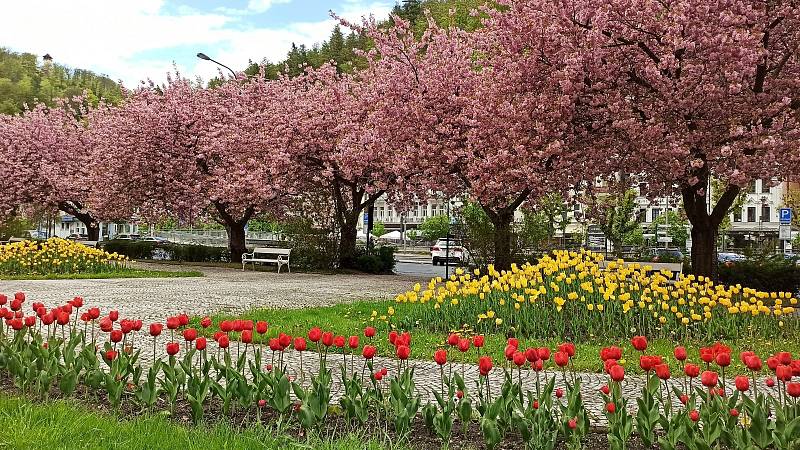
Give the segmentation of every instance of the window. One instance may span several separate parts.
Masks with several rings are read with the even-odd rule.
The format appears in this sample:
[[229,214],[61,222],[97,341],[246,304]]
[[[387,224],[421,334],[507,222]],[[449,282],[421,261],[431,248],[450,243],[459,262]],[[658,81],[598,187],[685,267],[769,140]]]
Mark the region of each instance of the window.
[[770,193],[770,183],[766,180],[762,180],[761,183],[762,183],[762,187],[761,192],[766,194]]
[[770,216],[770,207],[768,206],[762,206],[761,217],[761,222],[769,222],[771,221]]
[[754,207],[748,207],[747,210],[747,222],[756,222],[756,208]]
[[661,209],[659,208],[653,208],[652,211],[652,222],[655,222],[657,218],[661,215]]
[[384,217],[384,207],[379,207],[378,210],[378,218],[383,219]]
[[752,180],[749,184],[748,188],[748,192],[751,193],[756,193],[756,184],[755,180]]
[[646,216],[646,209],[641,209],[641,208],[636,212],[636,217],[639,223],[643,223],[646,222],[647,217]]
[[737,209],[733,211],[733,222],[741,222],[742,220],[742,211],[741,209]]

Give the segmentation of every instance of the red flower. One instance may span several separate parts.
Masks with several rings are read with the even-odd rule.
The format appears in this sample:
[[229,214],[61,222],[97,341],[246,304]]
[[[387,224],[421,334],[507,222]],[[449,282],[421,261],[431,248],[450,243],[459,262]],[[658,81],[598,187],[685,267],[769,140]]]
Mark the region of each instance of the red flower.
[[63,312],[59,312],[56,318],[58,324],[64,326],[62,325],[67,325],[69,322],[69,314],[62,311]]
[[514,353],[517,351],[517,347],[512,345],[507,345],[505,348],[504,353],[506,360],[512,360],[513,358]]
[[229,339],[228,335],[223,335],[218,339],[218,343],[219,347],[224,349],[228,348],[229,344]]
[[178,353],[180,349],[180,345],[176,342],[171,342],[166,345],[166,350],[169,355],[172,356]]
[[112,322],[115,321],[117,321],[119,318],[119,313],[117,310],[113,310],[109,312],[109,316],[108,316]]
[[679,361],[685,361],[688,357],[686,349],[682,346],[679,346],[674,349],[674,357]]
[[393,330],[388,335],[388,339],[391,344],[395,345],[397,340],[398,334],[397,332]]
[[204,337],[198,337],[195,341],[196,350],[201,351],[205,349],[207,345],[207,339]]
[[492,369],[493,365],[492,357],[488,356],[481,356],[479,359],[479,371],[482,376],[487,376]]
[[243,330],[241,333],[241,341],[245,343],[246,344],[251,344],[253,340],[253,334],[252,330]]
[[573,418],[569,420],[567,424],[570,429],[576,429],[577,425],[577,420],[574,418]]
[[670,377],[670,373],[669,366],[663,363],[656,366],[655,367],[655,371],[658,378],[662,380],[668,380]]
[[236,319],[235,321],[234,319],[232,323],[233,327],[233,331],[238,332],[240,332],[244,330],[244,322],[240,319]]
[[301,352],[306,351],[307,347],[307,345],[306,340],[302,337],[297,336],[294,340],[294,349]]
[[10,307],[12,311],[18,311],[20,310],[22,306],[22,302],[16,299],[15,299],[10,303]]
[[516,349],[519,347],[519,343],[518,339],[514,338],[508,338],[507,343],[507,345],[512,346]]
[[397,347],[396,352],[398,358],[402,360],[405,360],[409,358],[411,351],[410,347],[403,345],[401,345]]
[[399,335],[395,343],[395,345],[401,345],[410,346],[411,342],[411,334],[408,332],[403,332],[403,333]]
[[74,308],[79,308],[83,307],[84,303],[83,297],[77,296],[70,302]]
[[201,319],[200,323],[201,327],[206,328],[210,327],[212,325],[212,321],[210,317],[207,316],[202,319]]
[[614,414],[616,411],[616,405],[613,403],[609,403],[606,405],[606,409],[609,413]]
[[695,422],[696,422],[699,420],[700,416],[698,411],[696,410],[691,410],[689,414],[690,419]]
[[376,334],[376,329],[373,327],[366,327],[364,330],[364,336],[369,338],[373,338]]
[[322,341],[324,346],[328,347],[332,346],[334,342],[334,334],[331,332],[325,332],[323,333],[322,334]]
[[271,338],[269,341],[269,346],[270,350],[274,352],[278,351],[282,351],[283,349],[278,338]]
[[787,382],[791,380],[793,375],[791,367],[786,365],[779,365],[776,369],[775,373],[778,380],[782,381]]
[[159,323],[151,323],[149,327],[149,332],[151,336],[156,337],[160,335],[163,329],[163,325]]
[[558,367],[563,367],[567,366],[569,361],[569,357],[567,353],[560,351],[559,351],[554,354],[554,361]]
[[774,387],[775,383],[774,379],[772,378],[767,378],[765,381],[766,386],[769,387]]
[[609,359],[617,360],[621,359],[622,353],[620,348],[615,346],[612,346],[601,349],[600,355],[601,360],[605,361]]
[[322,336],[322,332],[320,328],[316,327],[309,329],[308,336],[309,340],[316,343],[319,342]]
[[754,371],[760,371],[762,368],[762,362],[758,356],[752,355],[753,356],[748,356],[745,361],[745,363],[749,370]]
[[739,415],[739,413],[737,409],[734,408],[730,410],[730,415],[733,417],[738,417]]
[[120,330],[112,330],[110,333],[110,340],[115,343],[122,341],[123,335],[122,331]]
[[109,332],[112,330],[113,326],[113,322],[108,317],[104,317],[106,318],[101,319],[99,325],[100,323],[100,329],[104,332]]
[[564,393],[563,389],[559,388],[555,390],[555,396],[558,398],[562,398]]
[[746,365],[747,363],[747,358],[754,356],[756,356],[754,352],[750,351],[744,351],[740,353],[740,359],[742,363]]
[[716,355],[715,360],[717,365],[721,367],[728,367],[731,363],[731,357],[730,353],[720,353]]
[[570,358],[574,356],[575,354],[575,345],[572,343],[563,343],[559,345],[558,350],[562,352],[567,354]]
[[268,329],[268,325],[267,322],[263,321],[258,321],[256,324],[255,328],[257,332],[257,333],[262,335],[266,333]]
[[715,387],[718,383],[718,374],[713,371],[704,371],[701,376],[701,381],[703,385],[710,388]]
[[133,330],[138,331],[140,331],[143,325],[143,321],[139,319],[133,321]]
[[473,337],[473,345],[478,348],[482,348],[484,346],[485,342],[485,337],[482,335],[477,335]]
[[14,318],[9,321],[10,324],[13,330],[18,331],[19,331],[23,328],[24,324],[23,320],[18,318]]
[[373,376],[376,381],[381,381],[383,375],[381,371],[379,371],[375,373],[374,372]]
[[190,342],[195,340],[196,339],[198,334],[197,332],[198,331],[193,328],[188,328],[183,331],[183,336],[185,340]]
[[520,367],[526,363],[526,358],[524,353],[519,351],[515,351],[517,352],[514,352],[512,357],[513,361],[513,363],[519,367]]
[[792,358],[791,353],[789,352],[780,352],[775,355],[778,360],[780,364],[787,365],[791,364]]
[[537,372],[542,370],[543,368],[543,361],[541,360],[537,360],[532,363],[531,364],[531,368]]
[[359,347],[359,337],[355,335],[349,337],[348,342],[348,347],[351,349],[355,349]]
[[543,347],[537,349],[537,354],[539,359],[543,361],[548,361],[550,358],[550,349],[545,347]]
[[167,329],[174,330],[180,327],[180,321],[178,317],[170,317],[166,319]]
[[16,292],[14,295],[14,300],[17,300],[21,302],[24,302],[26,298],[25,293],[21,292]]
[[281,345],[282,349],[286,349],[287,348],[291,345],[292,341],[292,337],[289,335],[282,333],[280,333],[278,337],[280,345]]
[[616,360],[612,359],[608,359],[604,361],[604,369],[606,373],[610,373],[610,369],[618,364]]
[[600,388],[600,390],[601,392],[606,395],[609,395],[610,391],[610,389],[608,385],[605,385]]
[[778,360],[775,356],[771,356],[767,358],[766,363],[769,369],[773,371],[775,371],[779,364],[780,364]]
[[363,349],[362,350],[362,356],[366,359],[371,359],[375,356],[376,352],[376,347],[369,345],[365,345]]
[[93,308],[89,308],[87,312],[92,320],[98,319],[100,315],[100,309],[96,307],[91,307]]
[[693,378],[697,377],[700,373],[700,367],[694,364],[687,364],[684,368],[684,372],[687,377]]
[[463,353],[468,351],[470,347],[470,340],[466,338],[464,338],[459,340],[458,347],[459,351]]
[[624,377],[624,367],[620,365],[617,364],[610,368],[609,373],[610,376],[612,380],[616,382],[620,382],[623,381]]
[[736,389],[742,392],[748,391],[749,389],[749,378],[745,376],[739,376],[735,377],[735,383]]
[[530,362],[532,363],[538,360],[538,352],[536,348],[529,348],[525,350],[526,359]]
[[464,392],[460,390],[456,391],[456,396],[458,399],[462,399],[464,396]]
[[642,336],[634,336],[631,340],[632,345],[637,351],[644,352],[647,348],[648,343],[646,337]]
[[4,294],[0,294],[0,306],[5,305],[8,299],[8,297]]
[[680,402],[684,405],[686,405],[687,404],[689,399],[688,395],[684,394],[682,394],[679,398]]
[[434,360],[437,364],[441,366],[447,363],[447,351],[443,349],[440,349],[434,352]]
[[539,405],[540,407],[538,400],[535,400],[532,405],[534,409],[539,409]]
[[36,320],[36,316],[26,316],[24,320],[25,326],[29,328],[35,326]]
[[229,333],[233,331],[233,322],[228,320],[227,320],[220,322],[220,330],[226,333]]
[[800,397],[800,383],[794,382],[792,383],[787,383],[786,388],[787,392],[791,397],[796,398]]
[[345,345],[345,337],[340,335],[335,337],[333,342],[335,346],[339,348],[343,348]]
[[109,361],[113,361],[117,356],[117,352],[113,350],[109,350],[105,352],[105,358]]
[[225,335],[227,334],[222,331],[216,331],[213,336],[214,341],[219,342],[219,339],[223,336],[227,336]]
[[700,348],[700,356],[701,360],[707,363],[711,363],[715,358],[715,355],[713,351],[710,347]]

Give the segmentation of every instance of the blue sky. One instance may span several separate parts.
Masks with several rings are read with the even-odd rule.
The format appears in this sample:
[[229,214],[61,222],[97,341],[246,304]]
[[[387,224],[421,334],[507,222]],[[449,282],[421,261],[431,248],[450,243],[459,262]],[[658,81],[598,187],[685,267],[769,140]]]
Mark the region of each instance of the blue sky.
[[217,67],[211,63],[197,59],[195,53],[202,52],[236,69],[243,69],[249,60],[259,61],[264,58],[275,61],[283,58],[293,42],[310,46],[325,40],[336,23],[328,14],[331,10],[352,21],[371,14],[380,19],[387,16],[396,0],[246,0],[224,1],[200,0],[30,0],[9,2],[3,5],[3,24],[0,28],[0,46],[41,55],[48,53],[58,62],[69,66],[89,69],[106,75],[131,87],[143,80],[163,81],[174,66],[185,76],[209,79],[217,74]]

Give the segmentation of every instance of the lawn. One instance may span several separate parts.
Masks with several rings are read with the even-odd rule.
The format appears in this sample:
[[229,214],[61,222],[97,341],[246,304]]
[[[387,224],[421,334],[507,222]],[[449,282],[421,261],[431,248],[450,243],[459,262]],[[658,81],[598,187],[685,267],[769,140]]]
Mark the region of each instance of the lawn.
[[116,449],[132,450],[137,449],[245,449],[260,448],[275,449],[294,448],[328,450],[352,450],[371,449],[376,450],[387,448],[377,442],[365,440],[355,433],[335,440],[328,440],[315,436],[299,441],[281,432],[273,425],[262,426],[252,425],[240,431],[224,424],[196,427],[188,427],[170,422],[164,415],[148,416],[127,420],[102,412],[92,411],[74,401],[33,402],[23,398],[0,394],[0,448]]
[[106,279],[129,278],[166,278],[189,277],[202,277],[203,273],[199,271],[163,271],[149,270],[128,269],[124,270],[111,272],[87,273],[59,274],[35,275],[0,275],[0,280],[55,280],[78,279]]
[[[347,336],[357,334],[363,339],[363,328],[370,325],[376,327],[379,336],[386,336],[389,326],[378,316],[371,320],[374,312],[386,311],[390,305],[396,309],[396,316],[402,316],[407,305],[379,300],[339,304],[332,306],[291,310],[283,309],[254,309],[236,317],[222,315],[211,317],[217,325],[221,320],[240,318],[268,322],[270,327],[266,337],[276,337],[280,332],[305,336],[310,328],[316,326],[328,331]],[[638,354],[627,340],[610,341],[606,338],[576,342],[576,356],[573,360],[576,370],[598,372],[603,370],[598,351],[605,346],[617,345],[623,348],[623,356],[632,360],[621,362],[634,372],[640,372],[638,365]],[[788,351],[800,355],[800,343],[796,341],[777,341],[754,337],[724,342],[731,347],[735,356],[745,350],[755,350],[762,355],[772,354],[778,351]],[[412,353],[412,359],[431,359],[435,348],[445,345],[446,334],[426,330],[425,325],[420,323],[411,331],[415,349],[429,349],[424,353]],[[678,342],[666,339],[651,339],[648,348],[648,354],[660,355],[677,370],[676,360],[672,357],[675,345],[683,345],[690,349],[696,349],[700,346],[709,345],[714,342]],[[487,334],[482,352],[502,360],[507,337],[499,334]],[[544,340],[520,339],[520,348],[532,346],[554,348],[563,341],[558,339]],[[477,362],[478,354],[473,348],[463,355],[451,349],[450,360],[457,361]],[[374,342],[378,349],[378,354],[384,356],[394,356],[394,347],[383,338]],[[745,369],[736,356],[728,373],[744,373]],[[699,363],[699,355],[690,353],[690,361]],[[199,327],[199,318],[194,318],[194,325]]]

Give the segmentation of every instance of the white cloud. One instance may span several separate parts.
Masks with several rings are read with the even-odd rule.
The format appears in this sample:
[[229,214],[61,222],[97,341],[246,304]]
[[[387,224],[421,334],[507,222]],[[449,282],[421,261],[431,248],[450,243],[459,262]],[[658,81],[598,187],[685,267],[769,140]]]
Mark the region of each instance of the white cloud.
[[[293,42],[310,46],[327,38],[337,21],[330,19],[315,22],[299,21],[268,28],[255,26],[247,22],[248,16],[219,10],[206,12],[191,8],[177,8],[177,12],[168,12],[165,0],[112,1],[104,0],[78,0],[66,2],[57,0],[40,0],[4,4],[4,22],[0,30],[0,45],[40,55],[49,53],[60,63],[75,67],[86,68],[121,80],[129,87],[146,78],[163,81],[166,73],[173,70],[173,60],[183,75],[208,79],[217,75],[217,67],[212,63],[195,59],[195,53],[202,51],[236,69],[244,68],[250,59],[258,61],[265,57],[273,62],[283,58]],[[341,15],[351,21],[373,13],[376,17],[387,17],[394,0],[376,1],[346,0],[339,5]],[[252,11],[263,11],[279,3],[286,3],[292,0],[250,0],[248,7]]]

